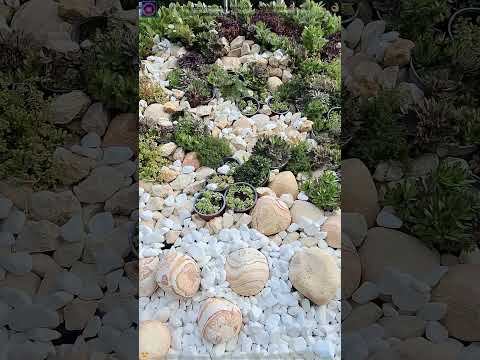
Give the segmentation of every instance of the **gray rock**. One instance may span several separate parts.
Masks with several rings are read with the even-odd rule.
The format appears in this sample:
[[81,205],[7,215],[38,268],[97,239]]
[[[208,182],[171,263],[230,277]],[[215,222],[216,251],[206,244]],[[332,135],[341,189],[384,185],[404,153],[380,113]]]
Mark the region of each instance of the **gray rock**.
[[34,303],[40,305],[52,310],[58,310],[64,307],[72,301],[75,296],[70,293],[62,291],[60,291],[44,296],[37,296]]
[[[121,172],[112,167],[106,166],[100,166],[102,167],[95,168],[89,176],[77,186],[74,188],[74,192],[80,201],[86,203],[97,203],[106,201],[110,197],[124,184],[125,178]],[[108,182],[104,180],[108,178]]]
[[47,342],[58,339],[63,335],[57,331],[49,329],[43,328],[34,328],[36,329],[31,329],[26,332],[25,335],[31,340],[43,342]]
[[441,303],[431,302],[426,304],[418,311],[417,316],[427,321],[438,321],[442,319],[446,315],[447,311],[447,305],[443,303]]
[[83,287],[82,279],[75,274],[71,272],[67,271],[63,271],[56,274],[54,282],[56,291],[64,291],[73,295],[79,295]]
[[117,214],[125,215],[129,215],[138,205],[138,182],[128,187],[120,190],[116,193],[109,199],[105,203],[105,210]]
[[342,321],[346,319],[350,314],[352,310],[352,306],[348,300],[342,300],[341,305],[341,311]]
[[32,0],[22,5],[22,6],[15,14],[12,20],[11,25],[12,29],[30,36],[41,43],[46,44],[50,34],[62,34],[64,39],[69,39],[71,35],[64,30],[72,28],[58,16],[58,3],[52,0]]
[[66,191],[58,193],[47,191],[42,191],[32,194],[31,199],[31,206],[30,210],[32,218],[36,220],[46,220],[58,224],[63,224],[74,214],[81,212],[81,206],[79,201],[71,191]]
[[129,160],[133,155],[133,151],[129,147],[123,146],[112,146],[104,148],[102,163],[108,165],[119,164]]
[[95,160],[91,158],[79,155],[71,151],[61,147],[58,147],[53,154],[54,160],[61,170],[60,174],[60,180],[63,184],[68,185],[74,184],[83,179],[89,174],[91,169],[95,166]]
[[403,224],[402,220],[392,213],[389,209],[384,208],[378,213],[376,221],[378,225],[387,228],[396,229],[400,229],[403,225]]
[[367,24],[364,29],[361,38],[361,51],[370,55],[374,55],[376,46],[380,43],[381,37],[385,30],[385,21],[380,20],[378,21],[374,21]]
[[480,359],[480,344],[476,343],[474,343],[464,348],[461,352],[459,356],[458,360],[476,360]]
[[8,324],[9,313],[10,309],[8,305],[2,302],[0,302],[0,326],[4,326]]
[[398,338],[403,340],[409,338],[422,336],[424,333],[426,325],[426,322],[423,320],[414,316],[401,315],[397,317],[386,317],[379,320],[379,324],[383,326],[386,332],[386,337],[393,337]]
[[32,270],[32,257],[29,253],[17,252],[16,253],[4,254],[0,254],[0,264],[4,269],[13,274],[18,275],[26,274]]
[[[383,69],[383,80],[384,78],[383,87],[385,89],[393,89],[396,87],[399,76],[400,69],[399,66],[390,66]],[[392,176],[399,177],[397,176],[399,175],[395,174]],[[403,170],[402,172],[402,177],[403,175]]]
[[65,241],[70,243],[83,241],[85,237],[85,232],[84,225],[81,214],[76,214],[71,217],[69,221],[62,226],[60,230],[60,234]]
[[0,231],[5,232],[9,232],[15,234],[19,234],[22,230],[25,224],[26,218],[25,213],[19,209],[13,208],[9,215],[8,214],[8,218],[3,221],[0,226]]
[[341,217],[342,228],[342,232],[346,233],[350,238],[353,243],[356,247],[360,246],[367,235],[368,227],[365,217],[361,214],[355,213],[342,212]]
[[101,212],[103,213],[98,213],[93,216],[90,220],[88,224],[88,228],[90,232],[94,235],[104,235],[110,233],[114,228],[114,218],[110,212]]
[[0,248],[10,248],[15,242],[15,238],[13,234],[9,232],[0,232]]
[[101,139],[99,135],[95,132],[91,132],[87,134],[81,139],[81,146],[89,148],[96,148],[100,147],[101,143]]
[[399,316],[399,314],[394,305],[390,303],[384,303],[382,306],[383,313],[385,317],[394,317]]
[[10,306],[28,305],[32,303],[32,297],[24,291],[20,289],[5,287],[0,287],[0,301]]
[[182,174],[180,175],[172,182],[170,184],[173,190],[181,190],[185,188],[193,182],[195,178],[195,173],[191,173],[193,174]]
[[91,338],[96,336],[102,324],[101,320],[98,316],[94,316],[93,318],[89,320],[82,334],[84,338]]
[[389,42],[392,42],[398,39],[399,37],[399,32],[395,31],[389,31],[391,32],[387,32],[383,34],[382,33],[381,40]]
[[363,304],[367,303],[375,299],[379,296],[379,291],[377,285],[374,283],[370,282],[366,281],[368,282],[365,282],[352,294],[352,298],[356,303]]
[[373,302],[372,302],[354,307],[350,314],[342,324],[342,330],[344,334],[357,331],[360,329],[367,327],[375,323],[380,318],[382,314],[382,310]]
[[394,304],[402,311],[407,312],[416,312],[421,308],[429,301],[431,297],[430,293],[421,292],[416,290],[412,288],[405,288],[407,289],[400,290],[392,295],[392,299]]
[[0,195],[0,219],[6,219],[8,216],[13,205],[12,201]]
[[345,360],[365,360],[368,358],[369,354],[368,346],[366,342],[361,335],[357,333],[353,333],[342,336],[342,358]]
[[432,271],[426,273],[419,276],[420,280],[432,288],[436,286],[442,278],[446,275],[448,271],[448,267],[446,266],[439,266],[434,268],[433,267]]
[[376,168],[373,176],[375,180],[382,182],[399,181],[403,176],[403,167],[401,163],[397,161],[385,161],[387,162],[382,162],[378,164]]
[[54,311],[45,308],[41,306],[31,304],[33,305],[23,305],[17,306],[14,310],[10,312],[8,324],[11,329],[18,331],[23,331],[35,328],[55,328],[59,325],[60,321],[58,314]]
[[90,148],[82,146],[76,144],[72,146],[71,145],[70,149],[73,153],[95,160],[99,160],[102,158],[103,154],[103,150],[100,148]]
[[87,109],[90,104],[90,98],[86,94],[81,91],[75,90],[75,91],[55,97],[52,104],[52,109],[54,121],[55,124],[67,124],[78,118],[80,118]]
[[364,24],[362,20],[358,18],[354,20],[347,26],[346,30],[345,37],[342,36],[342,38],[348,47],[354,49],[357,45],[362,37],[362,33],[364,29]]
[[58,247],[53,256],[55,262],[61,266],[66,268],[71,266],[75,261],[79,260],[82,255],[83,249],[85,244],[84,240],[79,242],[69,243],[65,242],[61,243]]
[[58,226],[46,220],[39,221],[28,221],[17,238],[16,245],[16,251],[39,252],[46,252],[55,250],[59,244],[59,239],[58,239],[60,231]]
[[428,339],[434,343],[441,343],[447,340],[448,338],[448,330],[441,324],[437,321],[428,321],[426,327],[426,335],[427,339]]
[[121,172],[125,177],[129,177],[135,174],[137,170],[137,164],[139,163],[132,161],[127,161],[120,164],[119,164],[112,166],[117,170]]
[[102,103],[93,103],[88,109],[85,113],[82,119],[81,124],[82,129],[90,133],[96,133],[99,137],[103,136],[107,128],[109,120],[107,111]]
[[104,326],[110,326],[121,331],[126,330],[131,324],[127,312],[123,309],[119,307],[105,314],[106,315],[102,318],[102,322]]
[[413,160],[410,164],[409,168],[407,169],[406,176],[418,177],[427,175],[437,169],[439,165],[439,158],[436,154],[430,153],[426,153]]

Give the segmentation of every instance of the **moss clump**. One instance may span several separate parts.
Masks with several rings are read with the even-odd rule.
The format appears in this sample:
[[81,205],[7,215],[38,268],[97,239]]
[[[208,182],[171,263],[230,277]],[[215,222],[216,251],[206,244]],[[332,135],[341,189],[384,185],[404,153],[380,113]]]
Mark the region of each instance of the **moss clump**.
[[230,145],[228,141],[224,139],[216,138],[212,136],[207,136],[199,141],[195,151],[198,155],[200,161],[203,166],[207,166],[212,168],[216,168],[222,165],[223,158],[232,155],[232,151]]

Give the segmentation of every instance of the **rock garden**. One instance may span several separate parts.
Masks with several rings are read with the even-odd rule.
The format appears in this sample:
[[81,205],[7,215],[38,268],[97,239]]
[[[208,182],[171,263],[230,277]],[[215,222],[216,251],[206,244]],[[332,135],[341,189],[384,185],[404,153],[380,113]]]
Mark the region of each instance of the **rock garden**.
[[242,0],[226,12],[224,8],[200,4],[172,5],[160,8],[157,16],[140,20],[140,73],[139,210],[140,352],[142,359],[185,357],[220,358],[287,356],[309,359],[340,359],[340,170],[340,18],[311,0],[298,7],[288,7],[281,3],[263,4],[253,8],[248,0]]
[[386,1],[354,4],[362,9],[342,27],[342,84],[345,92],[342,117],[342,261],[342,359],[476,359],[480,357],[480,304],[480,300],[479,199],[478,157],[480,141],[479,102],[478,84],[480,72],[479,33],[480,28],[478,4],[467,1]]
[[135,359],[137,355],[138,291],[138,262],[132,250],[138,221],[137,122],[138,63],[136,26],[137,16],[136,5],[123,1],[89,1],[49,0],[15,1],[0,1],[0,292],[0,358],[21,360],[86,359]]

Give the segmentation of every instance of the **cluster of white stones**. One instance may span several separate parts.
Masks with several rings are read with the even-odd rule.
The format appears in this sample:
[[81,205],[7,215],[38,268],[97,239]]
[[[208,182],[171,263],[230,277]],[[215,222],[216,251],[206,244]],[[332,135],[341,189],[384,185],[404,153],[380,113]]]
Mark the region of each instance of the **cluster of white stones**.
[[[279,354],[314,359],[323,358],[340,359],[340,215],[325,213],[314,206],[298,187],[303,175],[296,177],[289,171],[271,171],[268,187],[256,188],[259,198],[251,214],[229,211],[207,222],[192,212],[194,197],[207,186],[207,176],[229,172],[224,166],[217,169],[201,167],[195,153],[186,153],[174,143],[160,145],[161,153],[173,161],[162,169],[164,184],[141,183],[139,211],[140,272],[145,274],[145,288],[140,287],[140,320],[161,322],[170,330],[165,339],[171,347],[169,354],[186,356],[203,354],[211,358],[235,356],[257,356]],[[165,89],[169,98],[168,103],[148,105],[141,100],[140,117],[144,123],[166,128],[173,126],[170,116],[175,111],[186,110],[206,121],[213,135],[227,139],[235,149],[234,157],[242,162],[248,158],[259,135],[279,135],[293,143],[308,139],[312,123],[300,114],[274,115],[266,104],[252,117],[245,117],[234,104],[219,97],[202,106],[191,108],[179,90]],[[250,62],[265,65],[271,78],[276,76],[280,82],[289,80],[288,57],[280,52],[259,54],[255,45],[240,37],[229,44],[230,54],[216,62],[227,69],[239,69],[241,65]],[[193,260],[198,268],[201,284],[193,297],[182,296],[166,286],[156,267],[173,253]],[[184,49],[165,40],[155,39],[156,54],[143,62],[144,74],[167,87],[166,74],[176,66],[176,59],[185,53]],[[188,272],[189,284],[195,284],[197,275],[193,268]],[[204,314],[210,314],[219,321],[207,322]],[[251,52],[246,53],[247,44]]]

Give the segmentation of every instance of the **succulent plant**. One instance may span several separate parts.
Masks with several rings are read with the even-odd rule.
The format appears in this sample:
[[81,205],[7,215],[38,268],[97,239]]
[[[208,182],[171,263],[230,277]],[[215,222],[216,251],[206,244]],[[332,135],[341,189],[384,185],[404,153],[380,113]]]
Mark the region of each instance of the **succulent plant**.
[[262,156],[252,155],[246,162],[236,168],[233,175],[234,179],[238,182],[245,182],[250,184],[255,187],[261,186],[265,182],[267,181],[270,173],[271,163],[269,159]]
[[227,207],[236,211],[244,211],[252,207],[255,203],[255,191],[252,187],[245,184],[235,184],[230,186],[226,194],[226,201]]
[[204,215],[210,215],[218,213],[222,209],[224,202],[223,195],[217,192],[206,190],[200,194],[194,206],[196,210],[200,213]]
[[234,183],[234,180],[232,176],[228,175],[220,175],[216,174],[213,176],[208,178],[207,180],[208,184],[215,184],[218,186],[215,190],[219,191],[223,191],[229,187],[230,185]]
[[225,15],[217,18],[217,30],[220,37],[224,37],[230,42],[234,40],[234,39],[242,34],[242,26],[238,19],[232,16]]
[[200,53],[192,51],[189,51],[178,60],[178,66],[183,69],[195,69],[199,66],[203,64],[205,64],[205,60],[203,56]]
[[198,107],[206,102],[212,98],[212,91],[207,82],[199,79],[194,79],[188,86],[185,93],[185,96],[189,103],[192,108]]
[[284,165],[290,160],[291,154],[292,149],[290,144],[284,139],[277,135],[272,136],[264,136],[258,139],[253,148],[252,153],[255,155],[257,155],[270,159],[272,168],[278,168]]
[[313,178],[308,180],[302,185],[302,189],[309,198],[312,203],[320,209],[331,211],[337,209],[340,204],[341,186],[339,178],[335,171],[327,170],[322,173],[319,178]]

